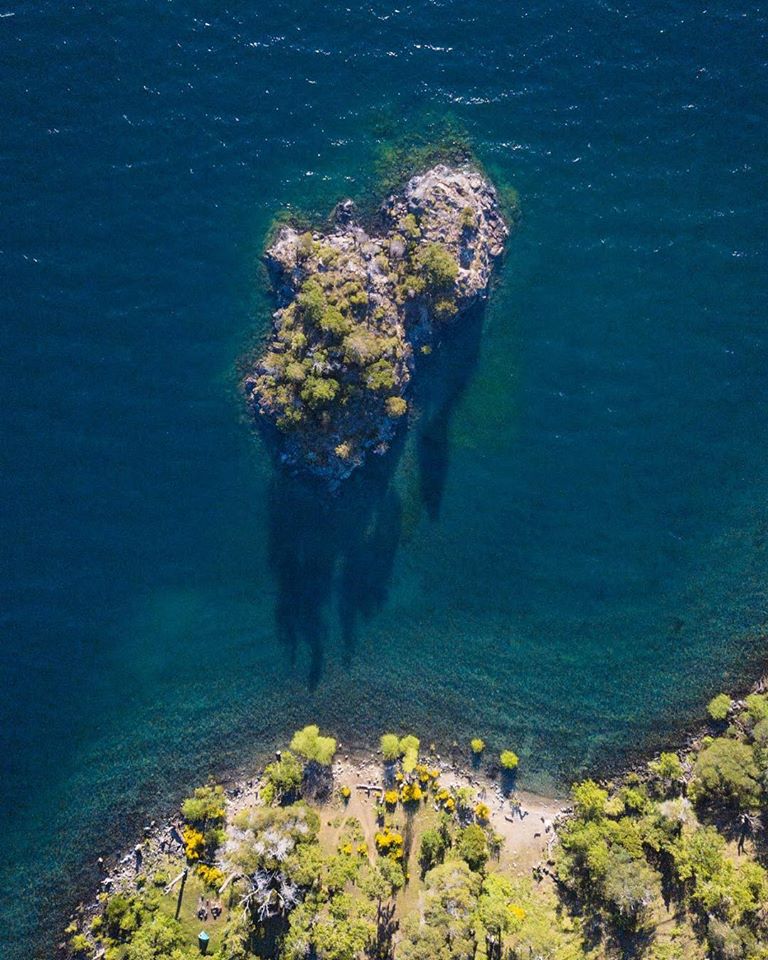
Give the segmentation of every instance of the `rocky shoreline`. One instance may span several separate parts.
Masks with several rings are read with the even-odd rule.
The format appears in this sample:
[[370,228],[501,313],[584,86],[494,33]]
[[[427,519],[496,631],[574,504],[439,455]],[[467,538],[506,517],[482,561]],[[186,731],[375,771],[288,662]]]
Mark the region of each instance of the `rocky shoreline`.
[[[395,869],[391,910],[406,918],[431,880],[424,860],[439,831],[459,859],[475,864],[473,850],[496,851],[493,873],[480,873],[484,883],[499,884],[536,910],[557,910],[557,902],[590,904],[608,950],[599,957],[621,956],[627,937],[645,938],[652,929],[663,939],[671,908],[662,895],[662,874],[692,918],[681,933],[696,950],[704,937],[712,947],[735,937],[748,945],[761,936],[768,919],[758,909],[763,894],[768,898],[768,871],[761,865],[763,836],[761,812],[767,794],[759,775],[768,762],[768,678],[764,677],[738,699],[720,693],[707,706],[709,721],[671,752],[663,751],[619,776],[573,784],[568,800],[519,792],[514,775],[519,760],[511,750],[489,758],[483,740],[472,740],[470,757],[455,746],[441,756],[432,745],[420,754],[418,737],[383,734],[378,750],[348,751],[311,725],[295,733],[289,748],[256,773],[221,786],[203,786],[182,804],[182,813],[146,825],[143,838],[130,849],[99,863],[102,874],[100,889],[74,912],[60,956],[117,959],[119,944],[131,941],[133,927],[123,929],[121,916],[147,930],[162,930],[187,945],[198,935],[217,944],[216,959],[252,956],[251,952],[227,952],[239,930],[294,910],[300,927],[303,908],[323,916],[328,901],[305,878],[304,902],[290,878],[273,887],[281,873],[269,859],[282,829],[311,830],[315,851],[305,865],[314,870],[342,870],[343,878]],[[705,844],[720,885],[715,893],[699,891],[686,882],[687,844]],[[714,898],[704,926],[694,917],[703,896]],[[742,884],[743,905],[736,914],[727,893]],[[581,927],[568,921],[555,938],[580,936]],[[262,913],[253,911],[248,889],[256,896],[265,895]],[[365,880],[354,903],[370,905]],[[291,894],[291,907],[278,906],[279,897]],[[253,853],[267,862],[254,872]],[[404,936],[420,936],[410,920]],[[593,852],[584,860],[584,844]]]
[[[517,847],[525,868],[542,859],[555,836],[552,825],[544,832],[543,823],[552,824],[567,811],[564,800],[519,790],[507,795],[501,790],[498,778],[436,753],[425,758],[440,773],[441,781],[453,788],[470,787],[478,789],[491,811],[489,821],[502,833],[509,835],[513,824],[519,823]],[[142,829],[140,839],[132,846],[96,860],[102,880],[89,901],[80,903],[70,917],[70,928],[85,929],[102,913],[104,895],[133,894],[137,887],[137,878],[149,878],[175,864],[174,876],[188,867],[183,835],[184,819],[177,811],[158,820],[153,820]],[[332,765],[332,779],[335,784],[349,783],[356,791],[359,784],[385,788],[383,759],[380,751],[345,751]],[[233,779],[220,778],[226,800],[227,821],[232,821],[238,813],[260,804],[259,794],[264,782],[263,767],[253,772]],[[66,958],[72,955],[67,943],[62,941],[58,946],[59,955]]]
[[243,391],[256,421],[272,435],[281,464],[317,476],[335,487],[361,465],[369,452],[384,453],[408,411],[408,389],[419,353],[428,353],[444,329],[486,296],[494,266],[503,251],[509,230],[501,214],[496,189],[474,167],[438,165],[410,180],[401,193],[389,196],[380,209],[376,229],[366,230],[358,221],[353,202],[339,203],[329,232],[300,232],[292,226],[283,227],[265,254],[278,302],[269,346],[243,380]]
[[[102,877],[98,890],[87,903],[81,903],[69,919],[82,927],[102,910],[99,893],[129,892],[134,889],[138,874],[151,874],[170,859],[177,859],[180,871],[186,862],[182,833],[183,818],[176,812],[157,821],[153,820],[143,828],[141,839],[129,849],[122,849],[97,861]],[[469,786],[480,789],[489,805],[496,827],[519,808],[533,814],[531,825],[538,825],[545,813],[553,824],[571,811],[565,798],[517,790],[510,796],[501,791],[497,777],[485,771],[473,770],[469,764],[447,759],[438,753],[427,758],[440,772],[442,779],[454,786]],[[383,786],[381,751],[348,750],[333,763],[333,780],[337,783],[365,783]],[[262,768],[248,774],[219,778],[224,787],[229,817],[258,803],[263,774]],[[695,753],[710,734],[710,725],[704,724],[687,734],[674,750],[684,759],[684,768],[690,769],[684,758]],[[745,709],[745,698],[749,693],[768,694],[768,675],[765,675],[732,701],[732,711],[737,714]],[[618,781],[629,776],[647,776],[648,759],[632,764],[605,777],[601,782]],[[59,945],[62,956],[68,956],[65,942]],[[658,751],[650,756],[651,762],[659,760]],[[550,840],[548,830],[540,849]]]

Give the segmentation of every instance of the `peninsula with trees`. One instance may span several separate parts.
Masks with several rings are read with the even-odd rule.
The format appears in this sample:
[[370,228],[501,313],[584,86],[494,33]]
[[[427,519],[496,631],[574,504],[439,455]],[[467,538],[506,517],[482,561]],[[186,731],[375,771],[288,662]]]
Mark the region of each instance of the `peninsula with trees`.
[[682,750],[662,753],[616,780],[576,782],[562,802],[533,797],[517,791],[518,756],[508,744],[487,745],[480,737],[442,754],[407,732],[384,732],[376,752],[352,757],[314,724],[304,728],[253,778],[228,786],[204,784],[183,801],[178,816],[151,829],[133,850],[102,865],[101,891],[75,913],[60,952],[73,960],[188,960],[205,954],[219,960],[619,960],[630,956],[650,960],[764,960],[768,955],[768,882],[765,819],[768,814],[768,695],[763,684],[741,701],[721,694],[710,703],[708,723]]
[[410,383],[419,354],[428,353],[443,330],[486,296],[494,264],[502,253],[508,233],[495,188],[473,165],[440,163],[410,179],[402,191],[388,196],[371,225],[363,227],[350,200],[337,205],[331,228],[324,232],[302,231],[283,225],[264,255],[273,279],[278,305],[269,342],[243,378],[244,394],[257,422],[270,433],[282,463],[337,485],[363,463],[368,452],[384,453],[408,412]]

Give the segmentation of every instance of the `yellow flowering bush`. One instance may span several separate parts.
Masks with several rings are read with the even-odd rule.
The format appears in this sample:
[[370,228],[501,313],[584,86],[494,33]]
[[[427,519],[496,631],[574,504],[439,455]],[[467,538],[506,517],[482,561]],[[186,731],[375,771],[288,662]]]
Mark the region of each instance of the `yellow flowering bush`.
[[349,786],[343,785],[340,789],[340,795],[345,801],[349,799],[351,795],[351,790]]
[[393,789],[385,792],[384,797],[384,801],[387,806],[393,807],[397,804],[399,797],[398,791]]
[[423,764],[417,764],[414,771],[421,783],[425,785],[435,781],[439,775],[439,771],[437,769],[431,768]]
[[474,811],[476,820],[481,823],[484,823],[488,821],[490,814],[490,809],[487,804],[480,802],[475,807]]
[[225,879],[225,874],[218,868],[204,864],[198,864],[196,871],[198,875],[206,886],[213,888],[217,888],[221,886]]
[[378,853],[382,856],[386,856],[396,860],[402,860],[404,840],[402,835],[386,826],[382,831],[377,832],[375,836],[375,843]]
[[340,846],[340,852],[347,855],[351,855],[353,852],[353,847],[352,843],[348,842]]
[[456,802],[450,790],[442,786],[437,792],[435,796],[437,802],[446,812],[453,812],[456,808]]
[[423,796],[423,792],[418,782],[414,782],[412,783],[406,783],[401,787],[400,798],[404,804],[413,802],[417,802],[421,800]]
[[205,848],[205,838],[202,832],[190,826],[185,826],[182,833],[187,860],[192,861],[199,860]]
[[368,850],[367,844],[364,842],[360,842],[357,846],[357,851],[358,855],[363,856],[367,856]]

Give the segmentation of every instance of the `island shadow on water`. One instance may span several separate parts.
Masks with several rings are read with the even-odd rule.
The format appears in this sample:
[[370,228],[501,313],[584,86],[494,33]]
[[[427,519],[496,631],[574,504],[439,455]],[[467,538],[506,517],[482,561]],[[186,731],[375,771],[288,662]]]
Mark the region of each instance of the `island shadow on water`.
[[[373,617],[387,601],[394,563],[401,536],[403,507],[393,479],[406,444],[406,430],[401,428],[386,454],[372,458],[336,491],[330,491],[321,481],[293,475],[276,465],[269,492],[268,558],[276,580],[275,622],[277,635],[288,651],[291,665],[295,667],[301,643],[309,649],[308,685],[315,690],[323,673],[324,652],[331,634],[330,618],[337,615],[345,666],[352,662],[360,623]],[[430,520],[437,521],[450,462],[450,422],[478,360],[485,305],[484,300],[467,311],[447,330],[431,355],[419,358],[412,397],[419,496]]]

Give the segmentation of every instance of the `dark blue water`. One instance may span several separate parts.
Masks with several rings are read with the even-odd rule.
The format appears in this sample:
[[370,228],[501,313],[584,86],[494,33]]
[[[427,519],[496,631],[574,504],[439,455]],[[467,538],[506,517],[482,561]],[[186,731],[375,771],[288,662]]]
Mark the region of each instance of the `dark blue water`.
[[[199,777],[245,763],[299,722],[318,719],[350,742],[367,741],[388,725],[412,726],[443,743],[476,735],[521,753],[524,785],[552,789],[581,769],[599,769],[660,743],[697,717],[712,691],[746,677],[765,652],[768,460],[766,292],[766,11],[750,3],[422,2],[401,4],[230,3],[218,12],[195,3],[74,4],[8,1],[2,12],[2,409],[4,466],[0,747],[3,854],[0,953],[11,960],[51,955],[52,926],[93,879],[93,859]],[[330,504],[273,472],[268,452],[241,417],[236,362],[268,325],[269,300],[256,262],[266,229],[280,207],[327,210],[343,194],[370,196],[382,156],[406,134],[429,139],[448,125],[465,135],[500,186],[519,189],[523,214],[486,315],[457,332],[424,370],[407,442]]]

